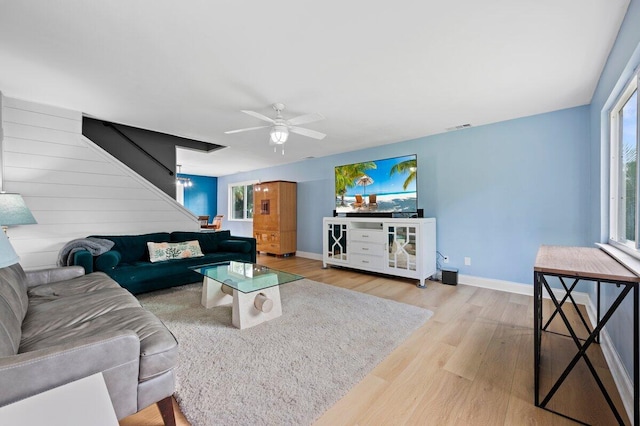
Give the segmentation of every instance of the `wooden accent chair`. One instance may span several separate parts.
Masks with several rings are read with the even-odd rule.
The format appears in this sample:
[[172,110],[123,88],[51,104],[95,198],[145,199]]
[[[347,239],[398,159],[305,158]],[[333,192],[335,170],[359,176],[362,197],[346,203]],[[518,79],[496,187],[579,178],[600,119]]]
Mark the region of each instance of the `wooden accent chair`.
[[225,216],[223,215],[216,215],[213,220],[212,225],[211,223],[210,228],[217,230],[221,229],[222,225],[222,218]]
[[353,208],[359,208],[363,206],[363,204],[364,204],[362,195],[358,194],[355,195],[356,200],[352,205]]
[[372,208],[377,208],[377,195],[375,194],[371,194],[368,196],[369,200],[369,207]]
[[200,227],[203,228],[208,228],[209,226],[209,215],[200,215],[202,216],[198,216],[198,220],[200,223]]
[[213,221],[210,225],[209,221],[209,217],[208,215],[204,215],[202,216],[198,216],[198,221],[199,219],[201,229],[210,229],[217,230],[221,229],[223,215],[216,215],[213,220]]

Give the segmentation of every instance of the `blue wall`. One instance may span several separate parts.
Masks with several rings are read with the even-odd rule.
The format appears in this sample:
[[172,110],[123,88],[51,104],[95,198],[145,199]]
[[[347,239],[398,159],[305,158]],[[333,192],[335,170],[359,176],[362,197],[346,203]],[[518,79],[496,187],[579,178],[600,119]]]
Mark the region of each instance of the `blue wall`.
[[[640,1],[632,0],[629,6],[618,36],[601,75],[591,103],[590,118],[590,158],[590,192],[592,196],[590,202],[590,234],[593,241],[607,242],[609,237],[608,225],[609,221],[608,201],[609,193],[609,126],[608,115],[616,99],[640,63]],[[633,306],[628,299],[618,310],[608,323],[606,329],[628,373],[633,373]],[[603,306],[608,307],[620,291],[615,286],[604,285],[602,295]],[[596,301],[595,289],[590,288],[591,300]]]
[[[590,245],[594,242],[588,238],[588,228],[589,186],[589,107],[583,106],[489,125],[466,129],[388,145],[326,157],[306,160],[292,164],[219,178],[218,210],[227,212],[227,184],[256,179],[264,181],[277,179],[298,181],[298,251],[322,254],[322,218],[332,214],[334,184],[333,173],[335,165],[414,154],[418,156],[418,205],[425,210],[425,216],[437,218],[437,250],[450,257],[450,266],[458,267],[463,274],[530,284],[536,252],[540,244]],[[251,222],[227,221],[228,228],[240,235],[251,235]],[[471,257],[472,265],[464,266],[463,257]]]
[[217,213],[218,178],[212,177],[184,174],[178,174],[179,177],[190,178],[194,186],[184,188],[184,206],[196,216],[203,215],[210,215],[210,222]]
[[[331,215],[333,198],[333,167],[340,164],[417,153],[419,169],[418,187],[420,207],[425,209],[425,215],[437,218],[437,247],[464,274],[531,284],[535,254],[540,244],[588,245],[608,240],[608,124],[606,118],[612,101],[640,63],[640,0],[631,0],[622,26],[602,73],[590,105],[489,125],[333,156],[308,160],[280,167],[220,178],[218,203],[221,212],[227,210],[227,187],[229,183],[255,179],[281,179],[298,181],[298,250],[321,254],[321,217]],[[625,304],[607,325],[607,331],[628,372],[632,373],[632,311],[629,302]],[[228,222],[237,234],[251,235],[251,222]],[[606,285],[602,300],[609,304],[619,290]],[[462,260],[464,256],[472,257],[472,266],[465,267]],[[594,302],[594,289],[589,289]]]

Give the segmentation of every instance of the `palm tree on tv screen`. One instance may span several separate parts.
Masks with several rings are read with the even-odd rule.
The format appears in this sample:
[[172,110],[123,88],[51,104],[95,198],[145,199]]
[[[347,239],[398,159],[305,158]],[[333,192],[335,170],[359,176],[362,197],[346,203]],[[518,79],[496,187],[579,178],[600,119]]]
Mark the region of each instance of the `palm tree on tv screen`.
[[364,163],[359,163],[335,167],[335,193],[341,197],[341,206],[346,206],[344,199],[346,193],[348,189],[356,186],[356,181],[368,170],[378,168],[374,162],[362,162]]
[[396,164],[391,168],[390,173],[390,177],[397,173],[402,174],[409,173],[403,184],[403,188],[405,191],[411,183],[416,180],[417,174],[417,159],[411,159]]

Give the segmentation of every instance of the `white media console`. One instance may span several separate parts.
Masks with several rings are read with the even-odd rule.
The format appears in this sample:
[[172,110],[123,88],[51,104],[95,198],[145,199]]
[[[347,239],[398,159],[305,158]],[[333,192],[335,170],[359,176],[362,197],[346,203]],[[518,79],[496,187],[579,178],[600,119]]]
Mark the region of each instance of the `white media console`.
[[324,217],[323,222],[323,266],[334,265],[411,278],[419,280],[418,287],[424,287],[427,279],[436,273],[436,218],[411,219],[407,218],[366,218],[344,217]]

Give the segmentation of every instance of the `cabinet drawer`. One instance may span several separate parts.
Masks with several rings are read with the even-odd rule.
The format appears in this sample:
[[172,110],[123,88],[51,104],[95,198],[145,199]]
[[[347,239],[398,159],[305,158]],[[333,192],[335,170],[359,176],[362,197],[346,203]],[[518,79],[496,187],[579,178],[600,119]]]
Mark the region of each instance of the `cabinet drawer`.
[[278,243],[279,245],[280,239],[280,232],[265,231],[261,230],[259,231],[254,231],[254,236],[257,244],[264,243]]
[[367,270],[382,270],[384,266],[384,256],[374,256],[358,254],[350,254],[350,264],[351,266]]
[[382,231],[362,229],[353,229],[349,231],[350,240],[357,241],[377,243],[382,244],[385,242],[385,235]]
[[255,248],[259,251],[266,251],[270,249],[272,250],[275,249],[279,249],[281,244],[277,243],[257,243]]
[[377,256],[383,256],[385,252],[385,248],[384,244],[375,244],[363,242],[354,242],[350,245],[351,253],[354,254],[361,254]]

